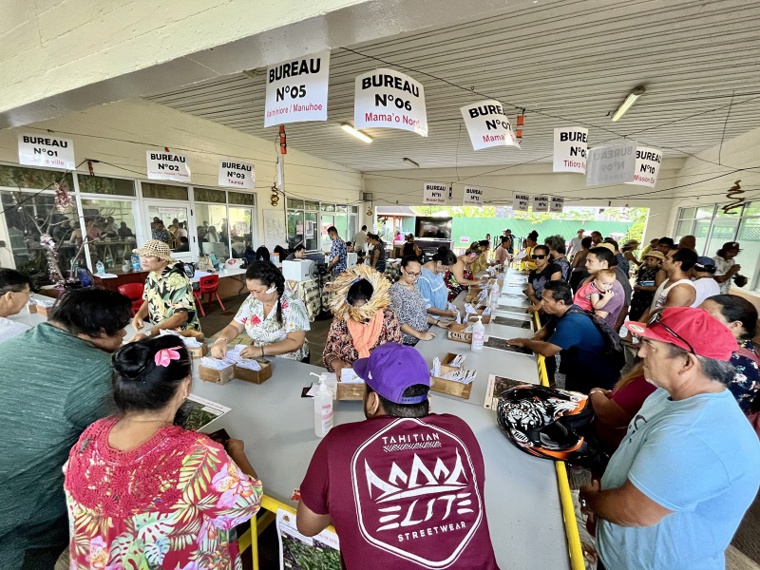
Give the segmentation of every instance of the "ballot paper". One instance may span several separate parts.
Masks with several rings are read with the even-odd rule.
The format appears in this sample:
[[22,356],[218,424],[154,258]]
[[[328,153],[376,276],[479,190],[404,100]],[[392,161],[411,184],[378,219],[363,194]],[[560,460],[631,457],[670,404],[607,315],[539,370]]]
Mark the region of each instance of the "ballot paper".
[[466,370],[458,368],[441,376],[437,376],[440,378],[457,382],[463,384],[470,384],[475,378],[477,374],[477,370]]
[[228,351],[228,356],[223,358],[219,358],[219,359],[207,356],[200,359],[200,365],[206,368],[217,370],[223,370],[235,365],[238,360],[231,358]]
[[346,383],[359,384],[364,383],[364,380],[357,375],[355,371],[351,368],[343,368],[341,371],[341,382]]
[[261,371],[261,366],[257,359],[243,359],[245,358],[239,360],[235,363],[235,367],[254,371]]
[[162,329],[159,334],[161,336],[174,336],[178,338],[186,347],[191,348],[196,348],[202,346],[203,343],[199,341],[194,337],[186,337],[173,330]]
[[460,368],[463,364],[465,360],[467,355],[465,354],[456,354],[455,358],[450,361],[447,365],[451,367]]

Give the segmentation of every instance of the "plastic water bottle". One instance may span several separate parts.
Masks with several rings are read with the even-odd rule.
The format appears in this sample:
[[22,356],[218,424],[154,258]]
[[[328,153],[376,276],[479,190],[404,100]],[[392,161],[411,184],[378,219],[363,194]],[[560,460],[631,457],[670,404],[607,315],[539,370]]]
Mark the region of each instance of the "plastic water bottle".
[[494,282],[491,287],[490,298],[490,306],[492,311],[496,309],[498,305],[499,295],[500,297],[500,288],[497,282]]
[[320,438],[325,436],[333,426],[333,398],[332,394],[325,384],[326,375],[322,374],[319,378],[319,387],[317,393],[314,397],[314,424],[315,434]]
[[136,253],[132,253],[131,258],[131,262],[132,270],[135,271],[140,271],[141,269],[140,256]]
[[482,316],[478,314],[478,321],[473,324],[472,329],[472,333],[471,350],[475,352],[482,351],[485,338],[485,327],[482,322]]
[[106,268],[110,268],[114,266],[114,261],[113,257],[109,254],[110,255],[106,256],[105,263]]
[[101,275],[105,274],[105,266],[101,260],[98,260],[96,264],[96,271],[98,275]]

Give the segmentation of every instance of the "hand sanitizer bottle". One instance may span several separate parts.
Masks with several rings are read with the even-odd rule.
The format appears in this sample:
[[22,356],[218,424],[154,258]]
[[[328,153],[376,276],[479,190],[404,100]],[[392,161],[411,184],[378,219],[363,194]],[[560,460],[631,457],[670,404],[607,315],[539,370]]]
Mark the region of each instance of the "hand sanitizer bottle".
[[329,432],[333,425],[333,398],[325,383],[326,375],[322,374],[319,380],[319,387],[317,393],[314,397],[314,424],[315,434],[320,438],[325,436]]
[[101,260],[98,260],[96,264],[96,271],[98,275],[101,275],[105,274],[105,266]]
[[471,350],[475,352],[482,351],[484,342],[485,332],[485,327],[482,322],[482,316],[478,314],[478,321],[473,324],[472,329],[472,333]]

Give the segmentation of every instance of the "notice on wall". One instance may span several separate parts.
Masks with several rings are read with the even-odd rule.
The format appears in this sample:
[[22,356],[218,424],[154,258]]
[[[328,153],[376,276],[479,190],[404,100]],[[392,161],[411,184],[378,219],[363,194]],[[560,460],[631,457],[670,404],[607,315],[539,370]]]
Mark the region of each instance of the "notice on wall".
[[519,144],[516,139],[509,121],[500,102],[493,100],[487,100],[464,106],[460,108],[474,150],[498,146],[514,146],[519,148]]
[[587,173],[587,186],[620,184],[633,181],[635,168],[637,143],[633,141],[627,141],[619,144],[609,145],[591,149],[588,154]]
[[565,127],[554,129],[554,145],[553,168],[553,172],[563,172],[586,173],[586,166],[588,147],[588,129],[581,127]]
[[447,184],[433,183],[425,183],[423,190],[423,204],[446,204],[449,193],[449,187]]
[[48,134],[41,135],[18,133],[18,146],[19,164],[73,170],[77,167],[74,155],[73,140],[52,136]]
[[484,192],[481,188],[465,186],[464,190],[463,201],[463,205],[471,205],[480,206],[484,205]]
[[530,196],[525,194],[515,194],[514,196],[512,209],[515,211],[523,211],[527,213],[530,201]]
[[533,212],[549,212],[549,196],[545,195],[538,195],[533,197]]
[[407,75],[390,69],[378,69],[358,76],[355,81],[354,129],[371,128],[393,128],[414,132],[427,138],[428,132],[424,86]]
[[550,196],[550,202],[549,213],[562,213],[564,205],[564,198],[554,196]]
[[638,146],[636,150],[636,157],[634,174],[634,178],[632,182],[627,182],[627,184],[655,187],[656,184],[662,158],[662,151],[658,149],[650,147]]
[[265,127],[294,122],[323,121],[327,120],[327,107],[330,55],[330,50],[267,67],[267,76],[265,111]]
[[220,163],[218,175],[218,185],[224,187],[231,187],[247,189],[252,189],[255,185],[255,172],[254,165],[248,163],[240,162],[234,159],[223,159]]
[[184,182],[190,182],[190,171],[187,156],[182,154],[169,152],[165,151],[146,151],[147,171],[147,178],[153,180],[170,180]]

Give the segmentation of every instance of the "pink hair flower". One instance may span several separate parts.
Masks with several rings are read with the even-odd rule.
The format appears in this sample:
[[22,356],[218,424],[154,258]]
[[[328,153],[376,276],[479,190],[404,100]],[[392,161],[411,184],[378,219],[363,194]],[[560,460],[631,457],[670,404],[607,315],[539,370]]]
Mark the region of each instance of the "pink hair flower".
[[154,358],[155,363],[157,366],[168,367],[171,361],[175,360],[179,360],[181,358],[178,349],[180,349],[180,346],[170,348],[162,349],[157,352]]

